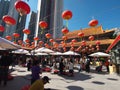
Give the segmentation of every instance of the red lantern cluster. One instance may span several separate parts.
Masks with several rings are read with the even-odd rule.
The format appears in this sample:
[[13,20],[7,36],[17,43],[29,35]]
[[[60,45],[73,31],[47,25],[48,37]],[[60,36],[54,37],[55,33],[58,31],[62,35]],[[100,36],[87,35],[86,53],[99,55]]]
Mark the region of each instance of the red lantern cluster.
[[98,24],[98,20],[92,19],[94,20],[92,20],[87,24],[92,27],[99,25]]
[[30,35],[30,30],[28,29],[24,29],[23,32],[24,33],[28,35],[29,33]]
[[14,5],[16,9],[20,14],[22,16],[30,13],[30,8],[28,4],[23,1],[19,0],[18,0],[14,3],[16,4]]
[[16,24],[16,20],[10,16],[9,15],[5,15],[5,17],[4,15],[2,19],[6,24],[11,25],[15,25]]
[[1,24],[0,26],[0,32],[4,32],[4,28],[5,29]]
[[41,29],[46,29],[48,26],[47,22],[43,21],[41,21],[40,20],[39,25]]
[[69,10],[67,10],[62,13],[62,18],[66,20],[68,20],[72,18],[72,12]]
[[66,28],[63,28],[62,31],[63,34],[66,34],[70,31]]

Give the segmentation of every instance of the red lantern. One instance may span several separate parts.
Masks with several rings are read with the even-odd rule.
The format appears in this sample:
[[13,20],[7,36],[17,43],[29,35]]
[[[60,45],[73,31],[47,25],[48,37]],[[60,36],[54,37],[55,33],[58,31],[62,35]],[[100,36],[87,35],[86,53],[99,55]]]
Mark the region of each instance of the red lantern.
[[39,25],[41,29],[46,29],[48,26],[47,22],[43,21],[41,21],[40,20]]
[[32,45],[36,44],[34,43],[36,42],[31,42]]
[[40,39],[38,37],[34,37],[34,40],[37,41]]
[[51,43],[55,41],[52,39],[49,40]]
[[7,40],[11,40],[13,38],[11,36],[7,36],[5,37]]
[[30,13],[30,8],[28,4],[23,1],[19,0],[18,0],[14,3],[16,4],[14,5],[16,9],[20,14],[22,16]]
[[11,25],[15,25],[16,24],[16,20],[10,16],[9,15],[5,15],[5,17],[4,15],[2,19],[6,24]]
[[20,34],[16,33],[13,33],[13,36],[16,38],[20,37]]
[[50,38],[51,36],[50,32],[49,34],[48,32],[45,36],[47,37],[45,38]]
[[64,40],[67,40],[67,36],[62,36],[63,41]]
[[96,43],[96,45],[100,45],[100,41],[97,40]]
[[28,43],[31,41],[28,39],[26,39],[25,42]]
[[39,44],[42,45],[43,43],[43,41],[39,41]]
[[84,41],[82,41],[82,46],[86,46],[86,42]]
[[63,28],[62,31],[63,34],[66,34],[70,31],[66,28]]
[[83,37],[85,35],[83,34],[85,33],[82,32],[78,33],[79,38],[80,37]]
[[94,39],[94,36],[89,36],[88,40],[89,39],[91,41],[95,40]]
[[24,29],[23,32],[24,33],[28,35],[29,33],[30,35],[30,30],[28,29]]
[[76,39],[73,39],[72,41],[73,43],[77,42]]
[[3,32],[5,28],[1,25],[0,26],[0,32]]
[[98,25],[98,20],[93,19],[93,21],[92,19],[89,23],[88,22],[89,26],[93,27]]
[[68,20],[72,18],[72,12],[69,10],[67,10],[62,13],[62,18],[66,20]]
[[22,40],[18,40],[18,44],[21,45],[22,45],[23,41],[22,43]]

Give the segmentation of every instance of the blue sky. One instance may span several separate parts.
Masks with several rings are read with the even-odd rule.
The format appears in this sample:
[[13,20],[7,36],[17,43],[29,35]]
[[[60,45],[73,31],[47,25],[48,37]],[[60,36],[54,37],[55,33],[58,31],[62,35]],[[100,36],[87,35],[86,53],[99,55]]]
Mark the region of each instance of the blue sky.
[[[84,28],[88,28],[89,26],[88,27],[88,22],[93,19],[93,18],[98,20],[99,22],[98,26],[99,25],[102,25],[104,30],[106,29],[110,29],[118,27],[120,27],[120,0],[64,0],[64,10],[71,10],[73,14],[73,16],[68,22],[68,27],[70,31],[78,30]],[[31,10],[36,11],[37,5],[34,4],[37,3],[37,0],[29,0],[29,4],[31,8]]]

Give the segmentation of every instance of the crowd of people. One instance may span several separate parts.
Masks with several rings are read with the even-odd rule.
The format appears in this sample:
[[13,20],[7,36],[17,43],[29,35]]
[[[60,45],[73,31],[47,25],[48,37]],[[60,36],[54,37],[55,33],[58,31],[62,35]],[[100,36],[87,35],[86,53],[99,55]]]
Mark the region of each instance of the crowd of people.
[[79,73],[82,71],[87,71],[85,72],[89,73],[91,69],[90,70],[90,66],[94,64],[95,61],[96,65],[95,63],[96,67],[96,69],[94,69],[98,72],[102,72],[102,67],[103,65],[107,67],[106,68],[107,72],[109,72],[109,65],[111,65],[110,60],[106,58],[105,57],[105,62],[102,61],[98,59],[94,60],[94,58],[90,58],[86,56],[82,57],[76,57],[70,56],[65,57],[61,56],[54,57],[50,56],[52,57],[47,57],[41,56],[43,57],[33,56],[26,56],[26,59],[24,56],[24,61],[21,56],[19,56],[19,60],[17,60],[17,64],[15,59],[17,59],[15,55],[10,53],[6,51],[7,52],[2,53],[0,58],[0,84],[2,84],[2,80],[4,85],[7,85],[7,78],[9,70],[9,66],[12,65],[19,64],[17,65],[25,66],[27,67],[27,71],[30,71],[31,73],[31,83],[30,90],[39,90],[36,88],[41,88],[41,90],[43,90],[44,86],[44,84],[48,83],[50,79],[49,78],[48,76],[42,77],[43,68],[49,67],[51,69],[51,73],[55,73],[55,69],[56,70],[59,72],[56,74],[63,75],[72,76],[73,78],[74,74],[74,70],[77,68],[75,67],[76,65]]

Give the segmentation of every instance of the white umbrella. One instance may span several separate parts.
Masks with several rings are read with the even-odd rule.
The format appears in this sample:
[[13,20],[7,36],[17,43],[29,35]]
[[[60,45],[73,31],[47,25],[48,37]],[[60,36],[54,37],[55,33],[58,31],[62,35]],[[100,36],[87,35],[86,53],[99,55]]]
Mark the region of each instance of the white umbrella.
[[79,55],[81,54],[71,51],[66,51],[68,52],[64,52],[63,55]]
[[40,53],[53,53],[54,51],[50,49],[43,47],[42,47],[38,49],[31,52]]
[[46,53],[37,53],[34,55],[49,55]]
[[13,43],[13,42],[10,41],[6,39],[0,37],[0,47],[4,49],[20,49],[22,47],[18,45]]
[[12,51],[12,53],[21,54],[25,54],[29,53],[29,51],[22,49],[18,49],[14,51]]
[[50,53],[50,55],[63,55],[63,53],[59,52],[53,52],[55,53]]
[[95,57],[108,57],[112,55],[102,52],[95,52],[97,53],[93,53],[88,56]]

